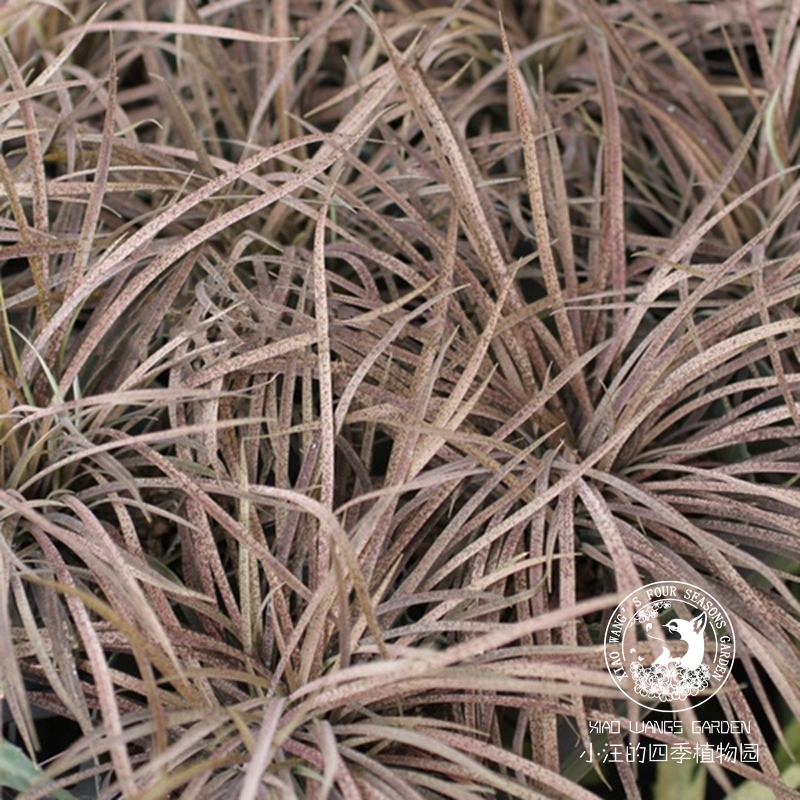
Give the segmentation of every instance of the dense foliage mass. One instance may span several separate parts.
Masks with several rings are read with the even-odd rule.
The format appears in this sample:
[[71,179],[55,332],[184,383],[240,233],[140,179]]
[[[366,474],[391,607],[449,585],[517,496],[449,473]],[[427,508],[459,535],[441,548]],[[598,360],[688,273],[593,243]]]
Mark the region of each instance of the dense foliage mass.
[[636,763],[594,766],[579,759],[594,719],[630,719],[602,659],[602,630],[621,595],[662,576],[702,586],[725,604],[737,630],[737,673],[714,701],[719,717],[750,721],[763,747],[759,764],[723,763],[708,774],[724,792],[742,777],[784,791],[770,747],[789,716],[800,716],[799,315],[800,4],[776,0],[700,2],[561,0],[438,3],[421,0],[235,0],[207,4],[158,0],[11,2],[0,7],[2,317],[0,321],[0,672],[6,707],[22,749],[36,757],[35,708],[75,721],[81,735],[41,773],[15,779],[29,800],[60,790],[110,798],[361,798],[596,797],[605,790],[594,771],[631,799],[642,796]]

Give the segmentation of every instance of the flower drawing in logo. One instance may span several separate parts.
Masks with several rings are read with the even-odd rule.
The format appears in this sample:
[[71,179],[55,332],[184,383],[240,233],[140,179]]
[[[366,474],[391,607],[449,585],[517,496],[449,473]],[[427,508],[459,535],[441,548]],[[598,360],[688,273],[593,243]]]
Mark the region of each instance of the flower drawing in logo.
[[713,696],[726,680],[732,668],[734,652],[733,629],[728,615],[711,595],[698,587],[678,581],[662,581],[645,586],[629,595],[615,610],[606,632],[605,652],[608,668],[618,687],[631,699],[649,709],[659,703],[690,700],[690,705],[698,705]]

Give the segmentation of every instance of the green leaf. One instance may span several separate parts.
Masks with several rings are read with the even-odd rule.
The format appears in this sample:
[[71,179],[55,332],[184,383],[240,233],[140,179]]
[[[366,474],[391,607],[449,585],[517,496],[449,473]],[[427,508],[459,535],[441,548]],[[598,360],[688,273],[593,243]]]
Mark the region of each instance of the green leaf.
[[800,720],[795,719],[791,721],[784,727],[783,734],[784,740],[788,748],[781,746],[777,748],[776,759],[776,763],[779,769],[784,770],[796,764],[795,761],[800,755]]
[[[40,786],[49,782],[41,769],[31,761],[21,749],[3,739],[0,743],[0,787],[8,788],[21,791]],[[55,790],[46,796],[60,800],[78,800],[76,796],[65,790]]]
[[[739,786],[727,795],[725,800],[772,800],[775,796],[774,792],[770,789],[754,781],[747,781]],[[784,770],[781,777],[788,787],[795,789],[800,788],[800,765],[796,764]]]
[[669,760],[658,764],[656,781],[653,787],[653,800],[704,800],[706,785],[706,769],[690,760],[681,762]]

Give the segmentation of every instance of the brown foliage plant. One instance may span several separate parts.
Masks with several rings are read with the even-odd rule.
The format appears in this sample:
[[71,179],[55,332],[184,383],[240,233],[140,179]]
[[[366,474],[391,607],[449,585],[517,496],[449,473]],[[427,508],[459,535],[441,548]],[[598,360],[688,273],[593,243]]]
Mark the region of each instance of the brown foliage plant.
[[[736,630],[738,672],[716,699],[721,717],[752,721],[756,743],[780,737],[782,712],[800,716],[798,564],[800,560],[799,240],[799,3],[554,0],[441,4],[412,0],[241,0],[204,4],[135,0],[21,3],[0,7],[2,317],[0,321],[0,673],[7,710],[32,756],[38,743],[32,707],[73,719],[83,732],[21,796],[30,800],[92,780],[101,798],[372,798],[593,797],[578,762],[591,719],[633,721],[645,712],[624,702],[603,664],[604,622],[622,594],[667,577],[705,587],[727,606]],[[766,745],[759,764],[716,764],[709,774],[725,789],[737,775],[785,792]],[[613,765],[628,797],[640,796],[634,763]]]

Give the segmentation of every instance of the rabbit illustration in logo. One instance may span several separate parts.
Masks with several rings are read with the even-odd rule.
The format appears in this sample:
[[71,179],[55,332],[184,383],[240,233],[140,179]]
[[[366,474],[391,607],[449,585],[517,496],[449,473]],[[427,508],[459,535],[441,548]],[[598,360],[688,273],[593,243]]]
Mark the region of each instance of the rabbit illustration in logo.
[[673,657],[668,647],[664,646],[661,655],[653,661],[654,665],[667,667],[671,662],[687,671],[697,669],[702,662],[705,650],[704,643],[704,631],[707,621],[706,612],[702,613],[690,621],[678,619],[670,620],[665,627],[671,633],[677,633],[682,641],[688,644],[687,652],[682,657]]

